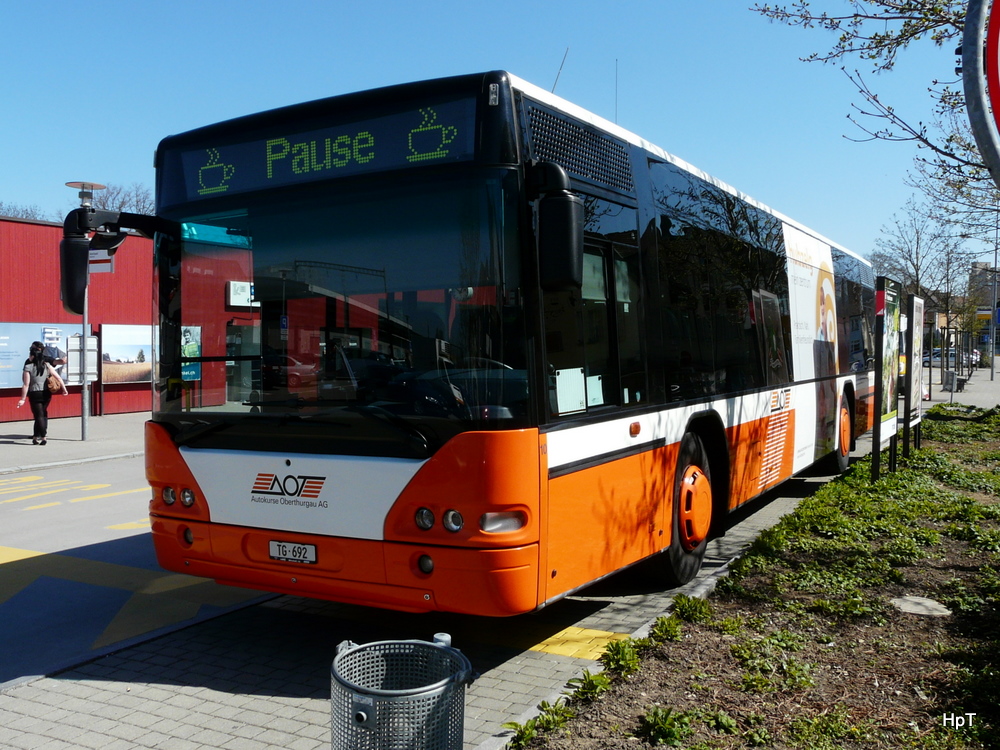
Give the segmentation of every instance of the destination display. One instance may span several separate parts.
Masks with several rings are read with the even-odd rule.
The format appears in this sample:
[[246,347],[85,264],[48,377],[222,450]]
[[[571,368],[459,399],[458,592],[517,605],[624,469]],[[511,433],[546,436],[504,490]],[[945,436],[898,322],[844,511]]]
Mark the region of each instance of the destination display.
[[[290,127],[288,134],[277,134],[244,142],[208,144],[196,149],[184,150],[178,155],[168,153],[164,160],[165,173],[162,187],[170,196],[166,203],[171,204],[371,172],[385,171],[444,162],[470,160],[474,153],[475,99],[462,99],[409,109],[403,112],[306,131],[297,131]],[[179,165],[182,175],[173,174]]]

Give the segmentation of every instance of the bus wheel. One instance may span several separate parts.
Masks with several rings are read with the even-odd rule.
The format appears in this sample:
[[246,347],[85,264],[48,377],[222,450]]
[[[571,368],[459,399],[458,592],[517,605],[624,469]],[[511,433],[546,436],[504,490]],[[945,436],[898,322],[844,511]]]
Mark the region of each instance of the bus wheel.
[[672,518],[672,535],[670,545],[663,556],[666,578],[671,585],[682,585],[692,580],[701,568],[705,553],[713,516],[713,500],[708,457],[700,437],[693,433],[686,433],[681,442],[674,479]]
[[830,471],[840,474],[845,472],[849,466],[849,462],[852,438],[852,417],[850,407],[850,402],[847,396],[841,396],[837,417],[837,446],[830,456],[827,464]]

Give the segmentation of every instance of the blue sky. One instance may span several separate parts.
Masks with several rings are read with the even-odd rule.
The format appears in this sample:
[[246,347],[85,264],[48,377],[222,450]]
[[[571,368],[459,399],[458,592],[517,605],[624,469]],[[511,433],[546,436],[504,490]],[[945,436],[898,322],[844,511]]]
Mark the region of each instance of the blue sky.
[[[0,16],[5,33],[0,52],[4,112],[0,119],[0,202],[37,206],[55,220],[77,204],[76,193],[63,183],[75,180],[154,187],[153,153],[161,137],[224,119],[297,102],[389,84],[501,68],[550,90],[568,49],[556,93],[619,124],[824,235],[866,256],[880,233],[913,192],[903,183],[916,149],[909,144],[856,143],[844,138],[863,135],[845,117],[859,97],[839,66],[801,63],[798,58],[831,45],[829,34],[774,25],[748,9],[753,0],[542,0],[487,3],[458,0],[327,2],[240,0],[88,2],[43,1],[5,3]],[[868,79],[901,113],[925,122],[932,119],[926,90],[932,78],[953,78],[953,44],[941,51],[924,44],[904,54],[895,73]]]

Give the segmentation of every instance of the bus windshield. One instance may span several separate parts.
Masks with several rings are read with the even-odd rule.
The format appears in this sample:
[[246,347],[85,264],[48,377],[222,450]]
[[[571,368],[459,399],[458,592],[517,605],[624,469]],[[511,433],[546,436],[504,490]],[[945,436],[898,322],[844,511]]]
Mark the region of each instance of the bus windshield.
[[[293,424],[304,445],[312,442],[303,423],[326,424],[317,434],[331,435],[330,424],[376,423],[382,425],[380,435],[364,435],[370,445],[383,435],[430,450],[460,430],[514,426],[528,418],[528,401],[523,316],[518,308],[516,218],[512,190],[505,188],[503,172],[374,190],[331,188],[299,193],[294,201],[275,199],[275,193],[217,213],[176,217],[182,226],[180,242],[161,239],[157,257],[157,282],[161,317],[156,408],[160,418],[190,429],[193,435],[248,435],[246,424],[263,424],[272,435],[276,424]],[[359,449],[356,434],[344,437],[359,450],[381,454],[384,448]]]

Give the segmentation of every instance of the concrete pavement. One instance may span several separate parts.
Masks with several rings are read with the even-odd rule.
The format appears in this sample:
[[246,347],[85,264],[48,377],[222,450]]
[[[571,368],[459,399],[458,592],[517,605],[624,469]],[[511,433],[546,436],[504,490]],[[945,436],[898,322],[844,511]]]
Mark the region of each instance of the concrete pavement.
[[[0,474],[92,461],[141,455],[143,451],[143,424],[151,417],[149,412],[91,416],[87,419],[87,439],[83,440],[82,419],[78,417],[50,419],[46,446],[33,445],[31,440],[33,427],[32,420],[0,423]],[[30,418],[30,411],[25,406],[24,410]]]
[[[500,750],[509,739],[501,724],[531,718],[540,700],[556,701],[569,679],[600,668],[596,658],[609,639],[644,635],[653,619],[667,611],[674,593],[706,594],[724,572],[726,564],[826,478],[809,477],[790,480],[766,502],[711,544],[702,576],[680,590],[662,591],[626,571],[538,613],[500,621],[442,615],[408,615],[285,596],[167,635],[137,644],[63,672],[0,689],[0,747],[22,750],[61,750],[155,748],[177,750],[319,750],[330,746],[330,668],[337,644],[346,638],[357,642],[403,638],[431,639],[433,632],[448,631],[482,676],[466,690],[464,750]],[[51,421],[48,446],[31,446],[31,422],[0,424],[0,473],[138,454],[142,452],[142,425],[148,413],[90,417],[87,441],[82,441],[80,418]],[[1000,377],[991,381],[988,369],[975,372],[961,393],[946,393],[935,382],[930,403],[952,402],[988,408],[1000,404]],[[72,627],[71,623],[54,623],[52,627]]]
[[[964,387],[963,391],[952,393],[941,390],[940,381],[940,372],[937,368],[933,368],[931,398],[929,404],[953,402],[988,409],[1000,404],[1000,362],[998,368],[991,381],[991,370],[987,368],[973,370]],[[929,372],[926,367],[924,373]]]

